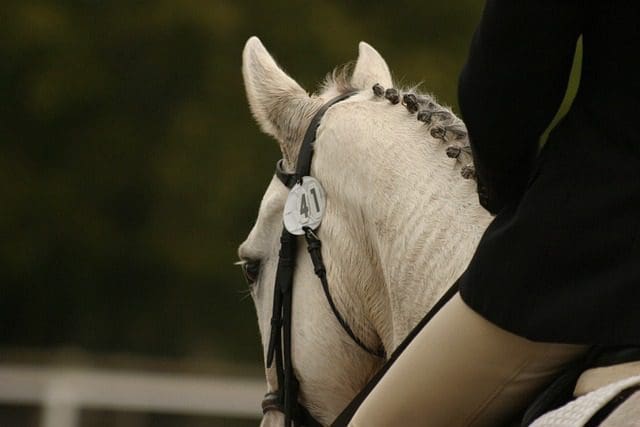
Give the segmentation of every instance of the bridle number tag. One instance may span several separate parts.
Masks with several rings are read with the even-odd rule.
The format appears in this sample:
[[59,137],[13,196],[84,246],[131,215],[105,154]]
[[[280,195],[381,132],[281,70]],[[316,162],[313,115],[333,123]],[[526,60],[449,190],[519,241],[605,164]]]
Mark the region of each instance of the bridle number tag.
[[304,176],[301,183],[295,184],[291,190],[286,201],[284,211],[284,223],[285,227],[291,234],[298,235],[305,235],[304,228],[308,227],[314,231],[320,224],[323,217],[326,205],[326,201],[324,192],[318,180],[309,176]]

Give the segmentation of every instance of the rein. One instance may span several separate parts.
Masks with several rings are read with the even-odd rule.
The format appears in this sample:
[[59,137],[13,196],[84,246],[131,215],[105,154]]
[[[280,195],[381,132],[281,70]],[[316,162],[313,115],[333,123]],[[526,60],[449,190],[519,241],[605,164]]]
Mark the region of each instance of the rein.
[[[280,241],[279,259],[277,267],[273,300],[270,337],[267,354],[267,367],[271,367],[275,361],[278,390],[266,394],[262,403],[263,413],[273,410],[283,412],[285,417],[285,427],[298,426],[307,426],[314,427],[322,425],[298,402],[299,383],[294,372],[291,351],[293,279],[298,238],[284,225]],[[309,176],[313,154],[313,147],[320,122],[326,112],[331,106],[352,96],[358,92],[354,91],[339,96],[328,101],[313,117],[306,131],[297,160],[295,174],[287,173],[283,170],[282,159],[276,164],[276,175],[282,183],[290,189],[290,195],[299,186],[305,183],[305,179],[314,180]],[[321,281],[323,291],[331,310],[343,329],[360,348],[372,355],[383,358],[385,354],[383,350],[371,350],[355,334],[338,310],[330,293],[325,267],[321,252],[321,242],[315,232],[319,224],[318,220],[315,227],[302,226],[299,235],[304,235],[315,273]]]

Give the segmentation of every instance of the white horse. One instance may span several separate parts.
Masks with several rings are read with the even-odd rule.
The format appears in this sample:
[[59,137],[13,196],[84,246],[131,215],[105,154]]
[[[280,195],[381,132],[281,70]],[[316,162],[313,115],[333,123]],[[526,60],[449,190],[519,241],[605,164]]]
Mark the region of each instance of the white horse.
[[[491,217],[479,204],[474,180],[469,179],[469,151],[448,148],[467,146],[463,122],[429,96],[416,94],[416,102],[398,102],[375,94],[372,88],[375,84],[392,89],[393,83],[388,66],[379,53],[366,43],[360,42],[358,58],[352,73],[335,72],[328,77],[319,93],[310,96],[278,66],[257,37],[252,37],[246,44],[243,54],[243,74],[250,108],[262,130],[278,141],[286,169],[293,171],[303,135],[313,115],[325,102],[342,93],[356,89],[357,94],[331,107],[324,117],[318,130],[311,173],[323,186],[327,196],[326,213],[318,233],[322,240],[330,290],[339,311],[358,337],[371,349],[383,347],[389,355],[465,269]],[[362,350],[343,330],[329,307],[304,246],[299,244],[294,280],[292,357],[300,388],[300,401],[318,421],[328,425],[367,382],[384,361]],[[265,193],[255,226],[239,249],[240,260],[251,282],[251,292],[256,308],[265,355],[269,339],[273,292],[284,206],[289,190],[274,176]],[[283,425],[282,415],[276,412],[267,412],[262,425]],[[266,375],[269,391],[277,389],[275,369],[267,368]]]

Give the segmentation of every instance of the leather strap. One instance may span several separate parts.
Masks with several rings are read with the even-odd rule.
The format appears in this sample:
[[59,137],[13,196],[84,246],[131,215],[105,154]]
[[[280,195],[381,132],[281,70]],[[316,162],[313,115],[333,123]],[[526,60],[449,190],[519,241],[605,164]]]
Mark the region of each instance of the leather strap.
[[[293,406],[297,404],[297,381],[294,376],[291,355],[291,312],[294,265],[297,243],[296,237],[284,229],[280,240],[281,244],[274,288],[270,337],[267,354],[267,367],[271,367],[275,359],[278,385],[280,389],[277,394],[278,398],[277,404],[284,409],[285,417],[285,426],[290,427],[292,420]],[[271,404],[270,408],[275,407]]]
[[[297,243],[296,236],[290,233],[283,227],[280,242],[279,258],[274,289],[270,335],[267,353],[267,367],[271,367],[275,361],[279,391],[266,394],[262,405],[264,413],[271,410],[283,411],[285,417],[285,427],[296,426],[304,426],[317,427],[322,425],[298,402],[298,392],[299,384],[294,372],[291,349],[292,321],[292,293]],[[304,137],[300,150],[295,174],[285,173],[281,159],[276,166],[276,175],[285,186],[291,188],[305,176],[309,176],[316,132],[324,113],[333,105],[353,95],[355,91],[338,96],[326,103],[313,117]],[[324,273],[323,287],[331,308],[345,330],[360,346],[369,351],[351,330],[337,310],[330,295]],[[308,248],[316,265],[317,261],[322,266],[315,266],[316,271],[325,270],[320,253],[319,240]]]
[[306,131],[298,156],[296,164],[296,174],[295,172],[296,181],[299,182],[302,177],[310,175],[310,171],[313,154],[314,144],[316,137],[316,132],[324,115],[331,106],[352,96],[358,92],[353,90],[352,92],[348,92],[332,99],[322,106],[320,110],[313,117]]
[[382,358],[386,357],[384,349],[372,350],[360,340],[350,327],[336,307],[330,292],[324,264],[321,252],[321,241],[314,232],[309,227],[304,228],[307,244],[307,248],[314,266],[314,272],[321,281],[322,287],[326,298],[335,317],[348,335],[365,351],[377,357]]

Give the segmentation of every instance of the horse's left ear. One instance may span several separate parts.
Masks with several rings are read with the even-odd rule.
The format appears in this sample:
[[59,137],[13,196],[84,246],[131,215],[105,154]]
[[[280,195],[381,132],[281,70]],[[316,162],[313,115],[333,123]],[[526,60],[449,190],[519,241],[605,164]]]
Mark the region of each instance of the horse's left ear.
[[280,143],[281,147],[295,140],[299,125],[298,120],[304,110],[311,102],[309,96],[298,83],[286,74],[278,65],[257,37],[251,37],[246,43],[243,52],[242,68],[245,86],[250,107],[258,123],[265,132],[275,137]]
[[359,56],[352,76],[351,83],[356,89],[366,89],[371,88],[374,84],[379,83],[385,88],[389,88],[393,86],[391,74],[388,66],[386,62],[378,52],[371,46],[362,40],[359,44]]

